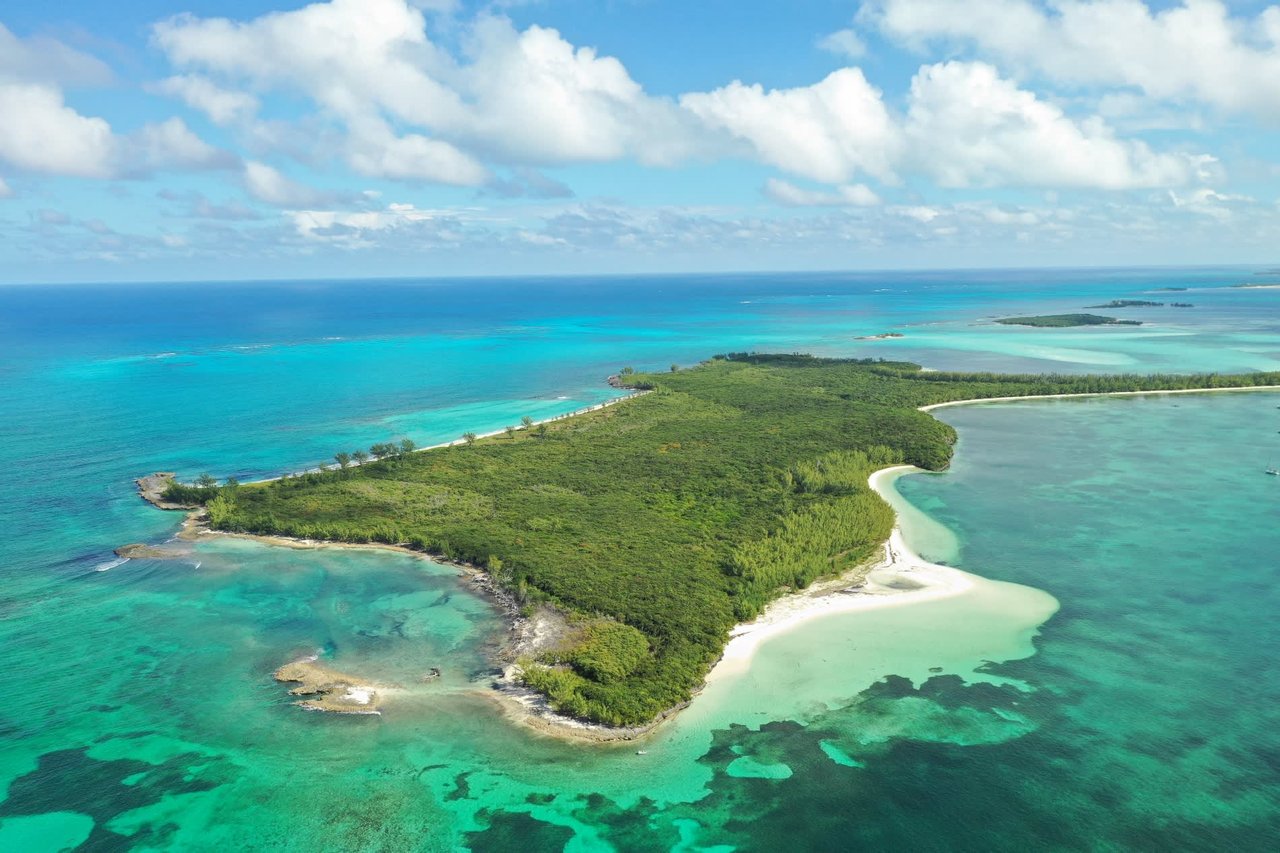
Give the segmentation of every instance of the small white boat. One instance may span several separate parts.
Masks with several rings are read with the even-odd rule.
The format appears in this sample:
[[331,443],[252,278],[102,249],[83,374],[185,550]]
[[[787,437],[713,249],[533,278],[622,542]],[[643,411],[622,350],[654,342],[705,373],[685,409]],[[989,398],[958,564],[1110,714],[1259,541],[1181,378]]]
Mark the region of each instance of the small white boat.
[[638,755],[646,755],[649,753],[645,750],[637,750],[636,753]]

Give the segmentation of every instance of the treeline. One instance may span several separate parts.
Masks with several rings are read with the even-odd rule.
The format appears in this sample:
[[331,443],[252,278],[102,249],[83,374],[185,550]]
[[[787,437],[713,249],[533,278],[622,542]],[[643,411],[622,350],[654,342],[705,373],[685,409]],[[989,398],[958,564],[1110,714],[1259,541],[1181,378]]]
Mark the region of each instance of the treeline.
[[416,453],[388,448],[382,461],[296,477],[220,491],[207,501],[211,524],[218,529],[360,543],[397,544],[484,567],[522,602],[548,601],[582,622],[574,642],[550,657],[526,662],[525,680],[565,714],[611,724],[641,724],[690,697],[720,653],[734,622],[754,616],[774,597],[871,558],[892,529],[892,510],[865,486],[870,472],[902,461],[938,471],[949,463],[955,431],[917,407],[964,398],[1280,384],[1280,374],[1185,376],[1045,376],[925,372],[914,364],[876,360],[824,360],[805,355],[729,353],[691,369],[648,374],[621,371],[619,382],[656,391],[615,406],[484,441],[471,439],[461,448]]

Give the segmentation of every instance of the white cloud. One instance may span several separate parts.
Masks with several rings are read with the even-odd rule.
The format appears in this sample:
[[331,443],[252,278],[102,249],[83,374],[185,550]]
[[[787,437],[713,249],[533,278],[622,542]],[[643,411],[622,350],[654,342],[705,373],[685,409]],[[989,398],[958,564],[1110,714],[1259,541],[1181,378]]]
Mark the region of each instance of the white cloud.
[[6,198],[10,197],[14,194],[12,189],[8,185],[3,178],[0,178],[0,198]]
[[1100,118],[1075,122],[1059,108],[999,77],[995,69],[983,63],[950,62],[923,67],[912,81],[906,131],[912,143],[914,166],[948,187],[1011,185],[1046,187],[1086,187],[1112,190],[1183,185],[1196,177],[1201,162],[1198,158],[1153,152],[1144,142],[1119,140]]
[[1224,194],[1208,188],[1201,188],[1182,195],[1169,190],[1169,198],[1175,208],[1210,217],[1221,222],[1230,221],[1233,216],[1233,208],[1256,203],[1254,198],[1236,194]]
[[1270,6],[1253,18],[1236,15],[1220,0],[1186,0],[1181,4],[1158,12],[1138,0],[1056,0],[1046,9],[1030,0],[971,0],[962,4],[945,0],[880,0],[865,7],[862,19],[876,24],[886,36],[918,47],[937,40],[968,44],[1002,62],[1067,83],[1135,87],[1154,99],[1199,101],[1225,110],[1253,112],[1272,119],[1280,118],[1280,7]]
[[37,172],[96,178],[109,177],[114,173],[117,154],[117,142],[108,123],[100,118],[83,116],[64,104],[61,92],[54,86],[35,83],[0,83],[0,158],[20,169]]
[[256,199],[276,206],[288,208],[299,208],[322,203],[329,197],[324,193],[291,180],[274,168],[264,163],[249,160],[244,165],[243,179],[246,190]]
[[879,205],[881,200],[877,194],[864,184],[853,184],[837,186],[833,191],[803,189],[786,181],[771,177],[765,184],[764,192],[769,198],[782,205],[796,207],[865,207]]
[[522,163],[545,164],[612,160],[627,156],[649,164],[666,164],[682,158],[691,150],[691,122],[670,101],[649,97],[616,58],[599,55],[593,48],[574,47],[555,30],[536,26],[519,33],[506,18],[483,17],[477,24],[468,47],[469,63],[459,67],[453,79],[468,106],[456,125],[442,129],[507,159]]
[[398,136],[379,118],[369,117],[353,121],[350,125],[351,132],[346,144],[347,158],[352,168],[366,176],[428,181],[459,186],[477,186],[487,181],[490,173],[481,163],[449,143],[412,133]]
[[831,33],[817,41],[817,46],[821,49],[840,57],[848,59],[859,59],[865,56],[867,52],[866,44],[856,31],[850,28],[846,28]]
[[22,171],[87,178],[141,177],[155,170],[223,168],[236,165],[238,159],[203,142],[178,118],[148,123],[129,135],[118,135],[104,118],[84,115],[66,103],[60,84],[106,82],[111,73],[95,59],[47,38],[18,39],[0,24],[0,160]]
[[831,184],[845,183],[862,171],[882,179],[892,179],[900,141],[896,128],[878,90],[869,83],[858,68],[837,69],[820,82],[807,87],[766,91],[759,85],[746,85],[738,81],[711,92],[682,95],[680,104],[710,125],[721,129],[749,145],[759,159],[794,174]]
[[179,75],[165,79],[152,87],[154,91],[180,98],[189,106],[206,114],[216,124],[225,125],[246,121],[256,114],[259,107],[258,99],[251,94],[222,88],[207,78],[199,75]]
[[174,117],[163,122],[148,124],[128,138],[135,152],[130,158],[130,167],[135,169],[154,170],[195,170],[225,168],[233,168],[239,164],[238,158],[206,143],[194,134],[181,119]]
[[71,48],[51,38],[36,36],[21,40],[0,22],[0,82],[5,79],[58,84],[105,84],[113,78],[110,69],[98,59]]
[[[176,65],[189,72],[159,84],[225,124],[254,114],[258,98],[244,90],[300,92],[317,106],[302,146],[279,126],[252,120],[249,137],[261,150],[286,151],[316,167],[335,156],[363,176],[502,189],[503,182],[487,164],[516,167],[625,160],[666,166],[702,157],[744,156],[835,189],[804,200],[804,190],[775,187],[769,195],[787,204],[863,204],[872,190],[847,190],[861,177],[896,183],[903,175],[925,174],[949,186],[1001,185],[1119,189],[1178,186],[1196,178],[1200,166],[1188,156],[1154,152],[1142,142],[1121,139],[1101,118],[1077,120],[980,63],[925,65],[913,82],[903,114],[892,108],[858,68],[843,68],[808,86],[774,90],[737,81],[711,91],[686,93],[676,101],[649,96],[618,59],[570,43],[555,30],[534,26],[519,32],[507,18],[483,14],[457,29],[458,56],[433,41],[422,9],[403,0],[334,0],[241,22],[180,16],[157,25],[154,39]],[[1044,13],[1020,0],[978,0],[970,30],[1001,46],[1051,30]],[[946,30],[946,22],[968,20],[951,4],[917,0],[889,0],[877,7],[879,26],[895,37],[921,39]],[[863,50],[858,34],[850,28],[823,39],[822,46],[851,56]]]
[[[304,92],[327,116],[346,127],[349,137],[345,155],[351,165],[366,174],[474,185],[491,178],[476,156],[529,165],[601,161],[630,156],[647,163],[669,163],[688,151],[686,117],[669,101],[648,97],[618,60],[569,43],[554,30],[535,26],[519,33],[506,18],[482,15],[463,32],[464,56],[457,59],[429,40],[424,15],[403,0],[336,0],[242,22],[179,16],[156,26],[154,39],[174,63],[259,87]],[[414,129],[403,134],[389,130],[394,125]]]

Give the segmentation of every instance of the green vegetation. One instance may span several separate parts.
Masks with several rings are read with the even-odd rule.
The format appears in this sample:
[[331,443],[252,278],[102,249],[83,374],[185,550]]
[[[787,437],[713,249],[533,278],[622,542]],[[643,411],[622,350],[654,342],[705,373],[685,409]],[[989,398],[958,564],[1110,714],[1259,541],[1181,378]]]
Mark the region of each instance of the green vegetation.
[[1117,299],[1105,304],[1090,306],[1086,306],[1086,308],[1095,309],[1099,308],[1103,309],[1114,308],[1141,307],[1162,307],[1164,303],[1154,301],[1133,299]]
[[615,406],[455,447],[390,457],[361,465],[220,491],[206,502],[215,529],[352,542],[388,542],[486,567],[495,580],[524,603],[549,602],[567,612],[577,627],[570,643],[556,653],[525,664],[525,679],[565,714],[612,724],[639,724],[688,699],[719,655],[733,623],[756,616],[774,597],[869,559],[892,530],[893,511],[867,488],[867,476],[883,466],[905,462],[936,470],[948,465],[955,436],[951,428],[916,407],[945,401],[1002,396],[1280,384],[1280,373],[1239,376],[1018,376],[929,372],[907,363],[733,354],[673,373],[627,373],[628,386],[653,392]]
[[1020,317],[999,318],[994,322],[1006,325],[1018,325],[1047,328],[1075,327],[1105,325],[1129,325],[1134,326],[1141,325],[1141,321],[1125,320],[1093,314],[1060,314]]

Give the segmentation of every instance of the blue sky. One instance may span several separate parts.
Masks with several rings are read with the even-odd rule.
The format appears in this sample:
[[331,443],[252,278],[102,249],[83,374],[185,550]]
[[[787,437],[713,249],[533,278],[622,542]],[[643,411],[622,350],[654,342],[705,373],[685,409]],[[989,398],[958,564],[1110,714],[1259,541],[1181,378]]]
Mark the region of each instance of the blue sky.
[[334,0],[316,4],[197,0],[79,1],[0,7],[0,282],[922,267],[1230,263],[1276,263],[1280,250],[1280,7],[1258,2],[1099,0],[910,0],[683,3],[649,0],[470,3],[447,0]]

